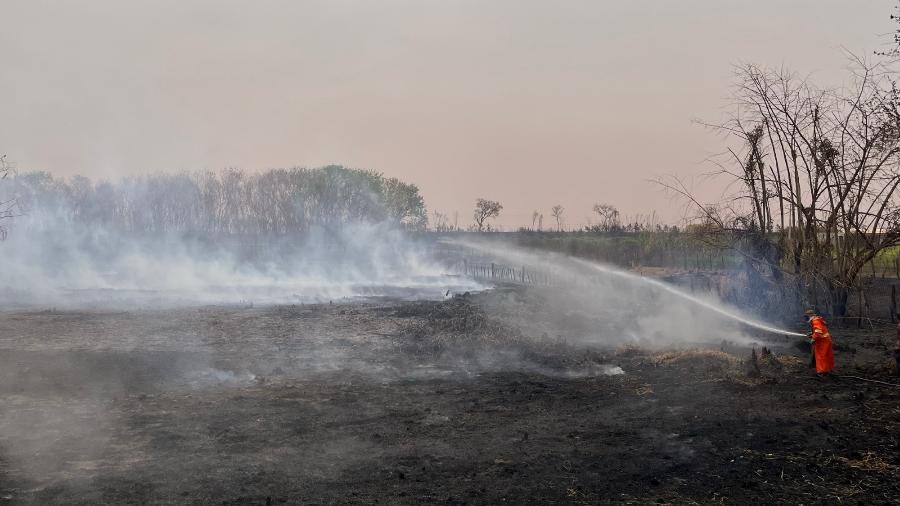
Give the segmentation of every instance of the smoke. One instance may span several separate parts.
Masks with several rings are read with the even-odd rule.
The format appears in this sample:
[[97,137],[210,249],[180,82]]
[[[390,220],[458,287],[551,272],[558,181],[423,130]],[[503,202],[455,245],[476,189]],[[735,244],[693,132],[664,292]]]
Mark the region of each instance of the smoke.
[[[554,253],[514,249],[510,245],[480,241],[453,241],[453,243],[490,259],[543,272],[559,282],[559,287],[548,289],[539,301],[530,301],[526,306],[539,309],[520,310],[516,322],[534,332],[565,333],[570,339],[593,345],[633,345],[656,348],[676,345],[729,342],[737,344],[751,344],[778,336],[801,334],[756,321],[736,308],[730,308],[711,294],[689,294],[656,279],[642,277],[610,267]],[[508,307],[503,312],[515,315],[515,310]]]
[[220,303],[300,303],[359,297],[439,298],[448,289],[478,289],[473,282],[454,287],[427,243],[405,232],[423,230],[428,216],[417,187],[373,171],[330,166],[316,169],[275,169],[252,174],[243,171],[159,173],[136,178],[96,182],[82,176],[64,179],[33,171],[0,182],[0,201],[15,201],[24,214],[8,222],[8,240],[0,243],[0,304],[74,306],[169,305]]
[[446,267],[435,258],[429,245],[386,223],[352,223],[333,230],[314,228],[300,237],[282,237],[234,240],[214,243],[172,234],[140,237],[95,227],[89,230],[75,227],[61,220],[61,225],[29,229],[30,216],[19,217],[7,241],[0,243],[3,265],[0,275],[0,303],[8,305],[70,308],[87,306],[118,307],[133,305],[173,306],[198,304],[309,303],[360,297],[439,298],[449,289],[455,291],[475,290],[481,287],[476,283],[446,276]]

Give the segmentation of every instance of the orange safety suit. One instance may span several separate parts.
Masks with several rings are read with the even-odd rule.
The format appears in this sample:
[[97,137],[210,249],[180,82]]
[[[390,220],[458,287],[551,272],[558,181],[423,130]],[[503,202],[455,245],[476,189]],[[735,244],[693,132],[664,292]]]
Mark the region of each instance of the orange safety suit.
[[810,320],[811,330],[811,337],[813,341],[813,350],[815,355],[816,373],[821,374],[830,373],[834,367],[834,357],[832,345],[832,339],[824,319],[819,316],[815,316]]

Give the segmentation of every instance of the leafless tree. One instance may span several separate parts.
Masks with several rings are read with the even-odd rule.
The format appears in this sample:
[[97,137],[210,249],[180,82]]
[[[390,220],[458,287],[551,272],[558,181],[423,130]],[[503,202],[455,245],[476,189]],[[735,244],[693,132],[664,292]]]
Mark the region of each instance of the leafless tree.
[[564,207],[560,205],[556,205],[551,208],[551,213],[555,220],[557,224],[557,231],[561,231],[562,223],[562,219],[564,212]]
[[541,231],[543,230],[543,220],[544,218],[542,213],[541,213],[538,218],[538,230]]
[[473,214],[473,218],[476,230],[480,232],[484,230],[486,220],[493,218],[498,217],[503,207],[499,202],[478,198],[476,204]]
[[536,210],[534,210],[532,216],[532,230],[535,230],[537,223],[538,218],[541,214]]
[[447,232],[451,230],[451,226],[449,223],[447,215],[434,210],[432,214],[433,214],[432,222],[433,230],[437,232]]
[[599,222],[598,220],[597,230],[604,232],[609,232],[619,230],[621,227],[619,210],[610,204],[598,203],[593,206],[593,210],[598,216]]
[[829,293],[829,302],[834,313],[846,314],[848,293],[864,266],[882,251],[900,243],[900,114],[897,88],[887,73],[856,59],[850,87],[840,90],[821,89],[787,71],[766,69],[751,65],[737,69],[732,115],[726,122],[709,126],[730,136],[740,146],[727,150],[726,159],[717,160],[718,172],[737,184],[737,190],[730,200],[711,206],[701,202],[678,179],[663,183],[688,199],[707,222],[739,239],[735,244],[754,264],[768,266],[776,276],[786,272],[797,277],[799,292],[815,298],[815,287],[823,284]]
[[[17,200],[14,195],[5,196],[0,193],[0,220],[12,218],[18,214]],[[0,181],[4,181],[14,176],[14,169],[11,164],[7,161],[6,155],[0,155]],[[7,235],[7,229],[0,224],[0,240],[5,239]]]
[[[889,44],[889,48],[884,51],[875,51],[875,54],[892,58],[900,57],[900,28],[895,28],[892,34],[892,39]],[[890,15],[891,21],[900,26],[900,1],[894,5],[894,13]]]

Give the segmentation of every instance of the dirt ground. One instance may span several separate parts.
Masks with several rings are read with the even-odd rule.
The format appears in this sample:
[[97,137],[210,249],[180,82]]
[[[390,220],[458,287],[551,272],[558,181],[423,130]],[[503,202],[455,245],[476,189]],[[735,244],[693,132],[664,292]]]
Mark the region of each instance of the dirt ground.
[[[54,310],[0,313],[0,504],[596,504],[600,503],[723,504],[895,504],[900,494],[900,388],[848,379],[816,380],[802,352],[788,343],[769,343],[774,354],[726,343],[658,350],[590,342],[578,337],[594,325],[571,316],[553,322],[528,305],[541,296],[530,293],[496,291],[438,302],[377,301],[364,303],[257,307],[212,307],[118,312]],[[835,329],[839,373],[893,382],[888,347],[892,328],[863,331]],[[515,325],[509,297],[519,302],[516,310],[558,326],[555,330]]]

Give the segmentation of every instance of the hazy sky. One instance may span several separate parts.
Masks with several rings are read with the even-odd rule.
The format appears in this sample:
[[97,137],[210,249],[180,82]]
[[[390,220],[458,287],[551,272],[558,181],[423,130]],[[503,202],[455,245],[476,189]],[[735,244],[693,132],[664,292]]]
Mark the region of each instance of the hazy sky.
[[722,140],[691,123],[693,118],[718,119],[722,113],[733,63],[786,65],[830,83],[838,83],[846,61],[841,47],[866,56],[889,40],[894,0],[722,0],[460,1],[326,0],[320,1],[0,0],[0,112],[0,149],[22,169],[105,177],[157,170],[315,166],[331,163],[374,169],[418,184],[431,208],[450,213],[456,210],[467,224],[475,197],[497,198],[506,206],[500,223],[509,229],[529,222],[533,208],[542,211],[548,224],[551,205],[563,204],[569,225],[584,224],[595,201],[609,202],[628,214],[659,212],[666,221],[678,221],[682,208],[646,179],[667,174],[693,175],[710,169],[702,160],[722,148]]

